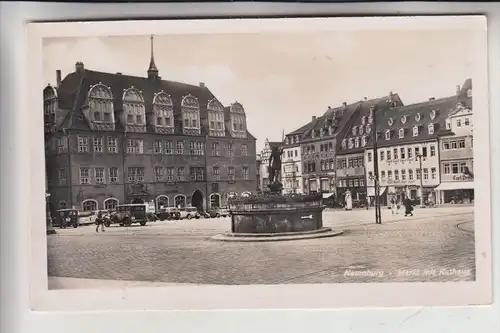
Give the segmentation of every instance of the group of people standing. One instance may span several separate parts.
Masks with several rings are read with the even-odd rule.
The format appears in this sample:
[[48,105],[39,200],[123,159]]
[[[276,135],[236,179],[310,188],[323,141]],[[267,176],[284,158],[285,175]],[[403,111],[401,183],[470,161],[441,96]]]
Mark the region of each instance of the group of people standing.
[[402,205],[405,209],[405,217],[409,215],[413,217],[413,204],[410,198],[406,196],[402,195],[404,196],[399,200],[394,196],[391,197],[390,202],[390,206],[392,213],[392,215],[399,214],[399,211]]

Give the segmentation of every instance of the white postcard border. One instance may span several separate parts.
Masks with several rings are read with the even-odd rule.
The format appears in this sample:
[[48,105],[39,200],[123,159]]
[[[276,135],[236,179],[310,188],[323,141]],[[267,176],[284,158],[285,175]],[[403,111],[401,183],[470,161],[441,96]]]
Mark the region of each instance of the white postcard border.
[[42,106],[40,94],[45,84],[42,79],[42,38],[97,36],[104,35],[140,35],[157,34],[286,32],[329,30],[393,29],[423,30],[441,29],[478,30],[486,32],[486,20],[485,16],[434,16],[428,17],[285,19],[195,20],[53,23],[37,23],[28,25],[26,39],[28,44],[27,65],[30,80],[26,82],[24,89],[29,93],[22,110],[23,115],[27,122],[27,138],[21,141],[22,153],[27,154],[30,163],[21,167],[29,177],[31,208],[29,212],[30,235],[25,238],[29,252],[24,264],[29,265],[32,309],[50,311],[150,310],[270,309],[294,308],[298,309],[379,306],[409,306],[470,305],[490,303],[492,299],[491,276],[491,213],[490,160],[487,53],[486,33],[476,49],[478,58],[483,60],[475,64],[473,109],[475,121],[474,160],[481,165],[481,169],[476,167],[475,188],[484,190],[475,192],[476,282],[440,283],[384,283],[256,286],[194,286],[118,289],[80,290],[48,290],[46,234],[45,220],[39,217],[45,216],[44,194],[45,190],[43,132]]

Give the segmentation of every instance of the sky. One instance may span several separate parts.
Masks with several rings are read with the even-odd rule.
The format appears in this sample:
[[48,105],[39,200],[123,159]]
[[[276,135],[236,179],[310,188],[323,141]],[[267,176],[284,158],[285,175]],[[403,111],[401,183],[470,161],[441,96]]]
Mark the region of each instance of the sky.
[[[306,124],[314,116],[321,116],[329,106],[340,106],[343,102],[354,103],[365,98],[375,98],[388,95],[389,91],[397,92],[405,105],[420,102],[432,97],[443,97],[455,94],[456,86],[462,84],[468,78],[474,79],[475,65],[479,60],[477,50],[478,31],[456,30],[413,30],[398,30],[307,32],[302,33],[155,35],[154,40],[155,62],[163,79],[198,85],[202,81],[225,106],[238,100],[246,110],[248,130],[257,138],[257,150],[262,149],[266,138],[272,141],[281,141],[282,131],[288,133]],[[79,38],[57,38],[45,40],[43,47],[44,83],[56,84],[56,70],[61,70],[63,78],[74,70],[74,63],[82,61],[87,69],[146,77],[150,58],[150,35]]]

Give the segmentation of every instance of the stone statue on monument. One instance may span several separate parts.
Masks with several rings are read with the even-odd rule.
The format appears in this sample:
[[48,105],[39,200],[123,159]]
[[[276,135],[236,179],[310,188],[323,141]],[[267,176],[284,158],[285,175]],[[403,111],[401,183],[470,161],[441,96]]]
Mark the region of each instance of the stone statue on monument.
[[279,178],[281,171],[283,148],[276,146],[272,146],[271,150],[268,169],[269,175],[269,183],[268,187],[270,188],[271,192],[280,192],[283,186],[279,180]]

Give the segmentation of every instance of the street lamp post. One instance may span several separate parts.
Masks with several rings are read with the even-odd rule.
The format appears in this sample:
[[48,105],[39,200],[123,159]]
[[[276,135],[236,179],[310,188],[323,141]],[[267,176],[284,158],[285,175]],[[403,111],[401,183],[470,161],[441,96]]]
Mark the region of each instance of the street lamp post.
[[376,118],[376,106],[372,105],[370,108],[370,112],[372,113],[373,125],[373,154],[374,172],[375,198],[375,224],[381,224],[381,211],[379,194],[380,194],[379,178],[378,159],[377,135]]
[[419,160],[419,164],[420,182],[420,207],[422,208],[424,207],[423,192],[423,181],[422,162],[422,158],[423,156],[421,154],[417,153],[416,156]]

